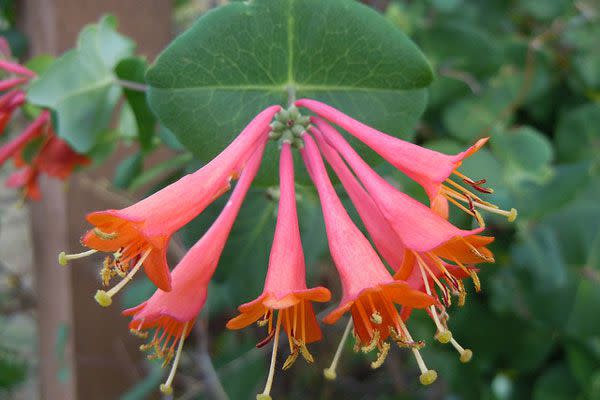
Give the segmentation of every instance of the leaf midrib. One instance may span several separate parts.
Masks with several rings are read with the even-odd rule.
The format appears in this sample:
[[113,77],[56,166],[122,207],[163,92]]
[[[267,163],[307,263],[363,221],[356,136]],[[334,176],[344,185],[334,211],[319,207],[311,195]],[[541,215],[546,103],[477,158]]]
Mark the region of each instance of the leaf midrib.
[[153,86],[153,90],[177,91],[228,90],[234,91],[253,90],[262,91],[283,92],[285,93],[289,87],[293,87],[297,91],[354,91],[377,92],[393,92],[415,90],[420,90],[425,88],[414,87],[414,88],[378,88],[359,86],[320,85],[297,85],[291,82],[288,82],[278,86],[270,85],[240,85],[218,86],[201,86],[174,88],[170,87],[164,88]]

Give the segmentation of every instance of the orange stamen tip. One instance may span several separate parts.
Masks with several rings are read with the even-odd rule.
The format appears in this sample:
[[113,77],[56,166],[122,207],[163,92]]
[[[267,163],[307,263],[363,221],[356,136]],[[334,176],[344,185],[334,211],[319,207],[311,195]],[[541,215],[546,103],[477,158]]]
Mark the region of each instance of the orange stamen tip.
[[330,368],[326,368],[323,370],[323,374],[326,379],[330,381],[332,381],[336,379],[337,378],[337,374],[336,371]]
[[472,359],[473,353],[470,349],[465,349],[460,355],[460,362],[463,363],[468,363]]
[[173,390],[172,386],[164,384],[161,384],[160,387],[161,394],[162,393],[166,395],[172,395],[173,391]]
[[435,339],[439,342],[444,344],[449,343],[452,339],[452,335],[451,331],[447,330],[446,330],[442,332],[437,332],[435,336]]
[[65,266],[68,264],[68,258],[66,252],[62,251],[58,256],[58,261],[60,265]]
[[256,400],[272,400],[272,397],[268,394],[261,393],[256,395]]
[[434,370],[427,370],[420,375],[419,380],[422,385],[426,386],[431,384],[437,380],[437,372]]
[[516,209],[515,208],[511,208],[510,213],[508,216],[508,222],[513,222],[517,219],[518,215],[518,213]]
[[94,298],[99,305],[103,307],[109,307],[112,303],[112,299],[111,297],[106,291],[102,290],[98,290],[95,295]]

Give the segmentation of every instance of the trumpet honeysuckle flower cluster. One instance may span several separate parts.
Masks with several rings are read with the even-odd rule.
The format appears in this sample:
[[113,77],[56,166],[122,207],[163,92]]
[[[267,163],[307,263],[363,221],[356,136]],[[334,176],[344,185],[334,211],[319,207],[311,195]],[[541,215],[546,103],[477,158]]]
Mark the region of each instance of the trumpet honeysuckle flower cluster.
[[[7,187],[21,189],[23,199],[39,200],[41,196],[38,183],[39,174],[44,174],[62,180],[67,179],[76,167],[86,165],[91,162],[88,158],[73,151],[69,145],[55,134],[52,124],[50,112],[43,109],[34,120],[18,135],[0,146],[0,167],[11,158],[18,169],[10,175],[5,183]],[[0,135],[3,135],[15,112],[25,105],[26,95],[23,87],[36,77],[35,73],[27,68],[11,60],[10,48],[4,39],[0,37],[0,69],[5,75],[0,82]],[[40,141],[33,155],[26,157],[25,153],[28,146],[36,141]]]
[[[277,105],[269,107],[257,115],[226,149],[202,168],[126,209],[94,212],[86,217],[93,226],[82,238],[82,244],[90,249],[78,254],[60,253],[60,264],[99,252],[106,253],[100,272],[103,288],[94,297],[101,306],[110,306],[113,298],[141,268],[158,288],[149,300],[123,313],[131,318],[130,332],[148,341],[140,347],[151,359],[161,358],[165,367],[172,362],[171,370],[160,391],[170,393],[183,345],[206,301],[208,286],[239,210],[260,166],[265,146],[278,145],[280,150],[278,214],[263,292],[248,303],[239,306],[239,314],[226,323],[228,329],[241,329],[255,323],[267,332],[257,347],[273,343],[270,367],[264,391],[256,399],[270,399],[280,340],[287,338],[289,349],[281,365],[286,370],[300,357],[310,364],[315,360],[308,347],[323,337],[314,304],[330,302],[331,294],[327,287],[307,287],[304,256],[296,206],[294,157],[301,157],[320,198],[330,253],[342,285],[342,295],[338,305],[323,318],[322,322],[333,325],[347,313],[351,316],[330,367],[324,371],[326,379],[334,379],[344,342],[352,332],[355,352],[374,353],[371,366],[376,369],[383,364],[393,345],[408,349],[413,353],[420,371],[420,382],[426,386],[436,380],[438,374],[427,366],[420,352],[425,342],[409,333],[410,317],[415,310],[428,313],[436,329],[435,340],[453,345],[463,363],[471,360],[472,352],[460,345],[449,329],[447,310],[455,296],[460,307],[466,301],[464,278],[470,278],[479,291],[478,264],[494,262],[494,257],[488,246],[495,238],[482,235],[485,227],[482,211],[503,215],[512,221],[516,218],[516,210],[505,211],[483,199],[478,193],[492,193],[483,179],[471,179],[459,171],[462,161],[480,149],[488,139],[482,139],[465,151],[456,155],[445,155],[382,133],[317,100],[302,99],[286,110]],[[165,253],[172,235],[198,215],[216,199],[231,190],[233,181],[237,181],[225,206],[210,228],[170,272]],[[398,190],[370,167],[337,130],[334,124],[366,144],[390,163],[422,186],[430,198],[427,206]],[[342,203],[326,169],[327,162],[358,212],[366,234],[353,221]],[[447,220],[451,203],[472,217],[479,227],[471,230],[460,229]],[[113,278],[119,282],[108,289]],[[301,108],[314,115],[301,114]]]

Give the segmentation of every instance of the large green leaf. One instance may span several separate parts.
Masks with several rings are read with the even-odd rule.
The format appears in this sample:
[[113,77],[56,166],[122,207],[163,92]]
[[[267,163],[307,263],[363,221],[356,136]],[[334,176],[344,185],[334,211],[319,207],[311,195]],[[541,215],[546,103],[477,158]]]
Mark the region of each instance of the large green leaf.
[[116,21],[112,16],[102,17],[98,24],[86,26],[79,35],[77,47],[67,52],[33,82],[28,91],[28,100],[34,104],[50,108],[57,113],[57,133],[63,138],[78,152],[88,152],[96,143],[97,138],[109,127],[114,109],[121,94],[121,90],[116,81],[113,70],[119,61],[133,54],[134,46],[132,41],[115,32]]
[[593,103],[589,103],[578,107],[562,115],[559,121],[556,133],[556,139],[558,151],[561,160],[570,161],[575,161],[597,157],[600,150],[600,132],[598,128],[600,124],[600,106]]
[[[150,86],[149,103],[161,120],[189,150],[202,159],[209,159],[222,150],[261,109],[271,104],[287,105],[292,98],[308,97],[322,100],[384,131],[409,138],[409,133],[425,107],[426,96],[424,88],[432,79],[431,69],[422,54],[412,42],[389,22],[374,11],[352,0],[274,0],[258,0],[232,3],[205,15],[189,30],[173,42],[159,57],[146,76]],[[270,146],[266,154],[265,170],[259,179],[264,183],[276,182],[275,166],[277,162],[275,146]]]

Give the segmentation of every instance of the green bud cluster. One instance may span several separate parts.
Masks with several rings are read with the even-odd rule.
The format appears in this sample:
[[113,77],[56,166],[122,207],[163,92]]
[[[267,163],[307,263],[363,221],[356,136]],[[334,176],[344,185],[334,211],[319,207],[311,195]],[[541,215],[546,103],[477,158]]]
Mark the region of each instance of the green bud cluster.
[[275,120],[270,125],[271,129],[270,136],[271,140],[278,140],[291,143],[294,147],[301,148],[303,147],[303,143],[302,136],[307,130],[310,124],[310,117],[301,114],[297,107],[292,106],[286,110],[282,110],[275,115]]

